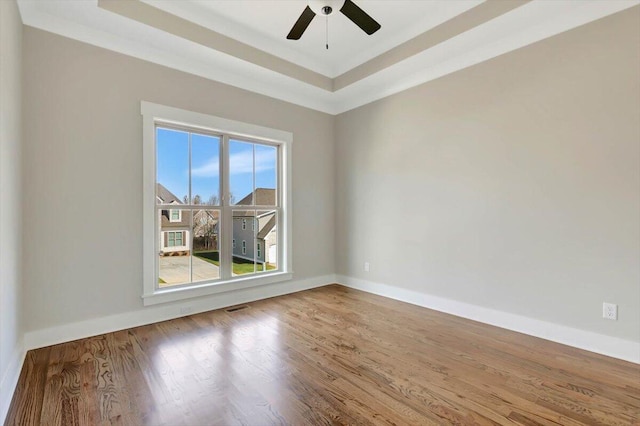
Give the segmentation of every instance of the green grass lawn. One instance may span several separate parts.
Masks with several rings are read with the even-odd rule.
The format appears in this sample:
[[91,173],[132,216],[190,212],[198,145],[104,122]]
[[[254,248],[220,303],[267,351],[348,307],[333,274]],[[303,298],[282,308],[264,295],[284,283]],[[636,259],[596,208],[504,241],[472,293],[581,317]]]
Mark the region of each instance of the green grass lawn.
[[[254,273],[254,265],[250,263],[239,263],[233,262],[233,272],[235,275],[239,275],[251,273]],[[194,252],[194,256],[213,264],[219,266],[218,254],[217,251],[210,251],[208,252]],[[267,263],[266,270],[273,270],[277,268],[272,265]],[[256,265],[257,272],[262,271],[262,267],[261,263]]]

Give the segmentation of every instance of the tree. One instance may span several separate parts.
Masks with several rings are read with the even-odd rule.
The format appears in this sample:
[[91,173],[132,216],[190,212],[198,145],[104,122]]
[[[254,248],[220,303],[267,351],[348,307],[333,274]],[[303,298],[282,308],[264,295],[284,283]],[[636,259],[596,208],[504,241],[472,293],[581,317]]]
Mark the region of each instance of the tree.
[[[197,194],[193,197],[192,203],[190,204],[196,205],[200,205],[201,203],[201,196]],[[184,204],[188,204],[188,197],[186,194],[183,198],[183,202]]]
[[218,219],[212,211],[206,210],[194,210],[193,225],[194,245],[197,238],[198,242],[198,245],[207,250],[212,249],[216,249],[217,247]]

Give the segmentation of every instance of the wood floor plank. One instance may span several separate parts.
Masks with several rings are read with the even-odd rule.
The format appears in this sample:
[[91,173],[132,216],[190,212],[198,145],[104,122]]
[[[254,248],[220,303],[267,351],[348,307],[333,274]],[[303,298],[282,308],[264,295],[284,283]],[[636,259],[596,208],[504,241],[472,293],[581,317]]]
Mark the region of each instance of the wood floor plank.
[[23,425],[40,424],[45,388],[47,380],[47,372],[50,360],[51,346],[37,351],[29,351],[26,356],[9,412],[15,413],[12,417],[8,417],[5,424],[18,426]]
[[640,425],[640,366],[540,339],[336,285],[311,290],[247,304],[246,308],[230,312],[218,310],[35,350],[28,352],[5,425],[258,425],[497,425]]

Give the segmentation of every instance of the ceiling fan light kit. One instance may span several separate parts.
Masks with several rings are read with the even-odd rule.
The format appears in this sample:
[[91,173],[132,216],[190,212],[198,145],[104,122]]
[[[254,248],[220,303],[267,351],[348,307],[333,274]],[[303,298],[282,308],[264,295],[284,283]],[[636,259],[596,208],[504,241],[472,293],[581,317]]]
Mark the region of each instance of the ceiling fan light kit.
[[309,0],[307,5],[287,36],[287,39],[294,40],[299,40],[315,16],[318,15],[328,17],[334,15],[339,11],[370,36],[381,28],[381,25],[359,7],[351,0]]

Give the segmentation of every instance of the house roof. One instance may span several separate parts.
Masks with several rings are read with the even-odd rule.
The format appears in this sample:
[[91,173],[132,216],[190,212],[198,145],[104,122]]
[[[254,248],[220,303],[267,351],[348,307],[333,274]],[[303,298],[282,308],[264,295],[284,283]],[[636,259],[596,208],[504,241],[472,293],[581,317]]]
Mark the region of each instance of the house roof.
[[[177,222],[171,222],[169,215],[170,215],[169,210],[162,210],[161,215],[161,225],[162,229],[176,229],[178,228],[183,229],[191,224],[191,211],[187,210],[182,210],[181,215],[181,220]],[[157,182],[156,187],[156,195],[162,204],[183,204],[183,202],[174,194],[161,184]]]
[[[238,205],[253,205],[276,206],[276,190],[267,188],[257,188],[254,192],[249,194],[235,204]],[[255,195],[255,200],[252,199],[252,195]]]
[[268,215],[259,219],[259,230],[257,236],[258,239],[265,239],[268,233],[275,227],[276,223],[276,215],[272,213]]
[[175,195],[160,183],[156,183],[156,196],[160,199],[163,204],[169,204],[173,203],[182,204],[182,201]]

